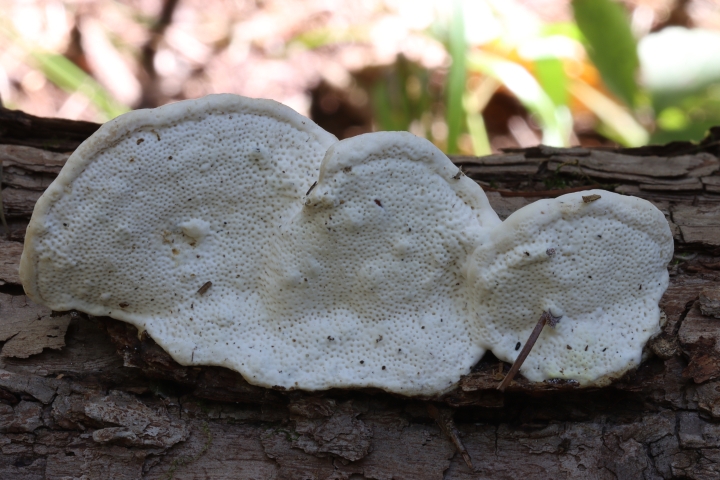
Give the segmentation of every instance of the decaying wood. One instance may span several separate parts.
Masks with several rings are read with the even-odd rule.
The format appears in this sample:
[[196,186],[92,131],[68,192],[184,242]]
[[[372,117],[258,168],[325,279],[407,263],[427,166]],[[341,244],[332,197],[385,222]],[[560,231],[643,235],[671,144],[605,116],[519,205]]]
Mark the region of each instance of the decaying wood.
[[[720,321],[716,314],[720,297],[720,129],[715,129],[701,145],[683,143],[618,151],[537,147],[483,158],[455,157],[465,173],[487,188],[491,203],[502,218],[538,198],[586,189],[594,185],[647,198],[666,214],[676,241],[676,255],[669,268],[671,283],[660,304],[668,318],[662,333],[648,343],[644,364],[604,389],[581,389],[573,382],[532,383],[518,375],[504,394],[495,390],[509,366],[487,354],[453,391],[431,401],[396,396],[373,390],[309,392],[270,390],[249,385],[239,374],[220,367],[182,367],[149,338],[123,322],[79,314],[54,316],[22,295],[17,270],[24,232],[36,199],[53,179],[71,151],[98,126],[36,117],[0,110],[0,157],[5,171],[2,194],[12,240],[0,242],[0,430],[0,478],[23,480],[51,478],[124,479],[307,479],[548,479],[578,478],[605,479],[715,479],[720,477]],[[462,457],[472,458],[474,472]]]
[[64,152],[71,152],[101,126],[95,123],[52,118],[37,117],[20,111],[6,109],[0,105],[0,142],[4,145],[17,145],[33,147],[47,151]]
[[11,284],[20,285],[19,270],[19,261],[23,246],[20,242],[0,240],[0,285]]
[[7,295],[0,292],[0,304],[3,308],[0,312],[2,320],[0,324],[0,339],[4,344],[0,353],[0,357],[14,357],[25,358],[41,352],[46,348],[59,349],[65,345],[64,340],[70,318],[69,314],[53,316],[51,310],[43,306],[35,304],[23,295]]
[[457,451],[461,454],[466,465],[471,471],[475,471],[471,458],[461,439],[453,418],[453,412],[447,408],[438,408],[433,402],[427,402],[427,408],[428,412],[435,421],[442,431],[453,443]]
[[701,313],[706,316],[720,319],[720,285],[705,288],[700,294],[699,301]]

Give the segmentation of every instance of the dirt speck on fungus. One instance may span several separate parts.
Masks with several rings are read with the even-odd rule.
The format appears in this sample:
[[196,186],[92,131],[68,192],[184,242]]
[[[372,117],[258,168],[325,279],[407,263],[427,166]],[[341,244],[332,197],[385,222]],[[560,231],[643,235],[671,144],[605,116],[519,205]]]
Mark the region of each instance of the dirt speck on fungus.
[[209,281],[205,283],[198,289],[197,293],[200,295],[203,295],[209,290],[212,285],[212,283],[213,282]]

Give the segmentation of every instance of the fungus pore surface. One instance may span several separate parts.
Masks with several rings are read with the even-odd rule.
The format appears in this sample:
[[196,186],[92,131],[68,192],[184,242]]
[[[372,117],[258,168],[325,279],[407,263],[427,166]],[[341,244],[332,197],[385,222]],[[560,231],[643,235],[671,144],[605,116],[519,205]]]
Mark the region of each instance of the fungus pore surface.
[[[604,385],[640,363],[643,347],[649,338],[661,329],[658,303],[668,284],[667,265],[673,254],[672,237],[663,214],[648,201],[599,190],[568,194],[554,199],[538,201],[517,211],[491,233],[491,240],[476,250],[469,263],[469,277],[479,301],[478,313],[483,345],[504,361],[513,362],[538,321],[540,312],[547,311],[561,319],[554,328],[545,327],[520,371],[527,379],[538,381],[553,378],[573,379],[582,384]],[[594,195],[600,196],[590,203],[583,200]]]
[[666,265],[672,254],[672,238],[663,215],[648,202],[603,191],[589,192],[601,197],[588,203],[577,193],[527,206],[501,223],[480,187],[463,175],[432,143],[403,132],[373,133],[339,141],[306,118],[273,101],[218,95],[127,114],[105,124],[72,155],[61,173],[38,202],[28,229],[20,274],[29,297],[56,310],[74,309],[127,321],[146,331],[182,365],[220,365],[236,370],[254,385],[315,390],[342,387],[374,387],[407,395],[436,395],[453,388],[489,348],[502,360],[512,361],[544,309],[563,317],[555,329],[546,328],[520,371],[531,380],[564,378],[598,386],[638,364],[644,343],[659,330],[659,299],[667,285]]

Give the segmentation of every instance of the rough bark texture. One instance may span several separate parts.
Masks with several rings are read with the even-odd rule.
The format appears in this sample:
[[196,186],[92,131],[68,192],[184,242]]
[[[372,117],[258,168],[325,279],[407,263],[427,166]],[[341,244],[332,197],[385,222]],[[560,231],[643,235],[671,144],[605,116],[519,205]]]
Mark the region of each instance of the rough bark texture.
[[[9,239],[0,243],[0,428],[0,478],[15,479],[357,479],[636,479],[714,479],[720,477],[720,162],[720,128],[699,145],[684,144],[616,151],[540,147],[481,158],[454,158],[489,191],[490,200],[503,218],[534,199],[600,186],[650,199],[666,214],[676,240],[676,258],[670,266],[671,284],[661,303],[668,320],[663,333],[648,343],[648,358],[637,371],[604,389],[579,389],[570,382],[530,383],[519,377],[503,395],[494,389],[509,367],[488,354],[451,394],[431,400],[407,399],[376,391],[282,392],[250,386],[235,372],[216,367],[192,368],[179,366],[148,337],[139,338],[134,327],[108,318],[91,318],[74,312],[56,315],[24,297],[16,271],[25,228],[35,201],[57,173],[71,150],[98,126],[35,118],[4,110],[0,116],[0,157],[4,170],[2,197],[10,229]],[[472,459],[473,472],[462,457],[462,444]]]

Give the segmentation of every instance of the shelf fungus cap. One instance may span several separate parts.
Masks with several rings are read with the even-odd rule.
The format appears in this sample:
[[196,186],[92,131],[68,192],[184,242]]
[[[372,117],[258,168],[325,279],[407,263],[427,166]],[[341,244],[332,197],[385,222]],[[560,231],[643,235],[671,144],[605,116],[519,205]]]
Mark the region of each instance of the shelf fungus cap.
[[672,259],[673,241],[668,224],[662,213],[647,201],[600,190],[568,194],[551,200],[541,200],[517,211],[491,233],[491,241],[476,250],[469,264],[469,278],[480,301],[478,308],[484,346],[505,362],[513,362],[544,310],[562,319],[554,328],[545,327],[520,371],[529,380],[565,379],[578,381],[580,385],[604,385],[640,364],[643,347],[649,338],[661,330],[661,314],[658,303],[668,284],[667,264]]
[[483,354],[474,318],[471,295],[461,272],[467,258],[499,222],[481,188],[465,177],[432,143],[406,133],[369,134],[340,142],[306,118],[275,102],[220,95],[127,114],[106,124],[71,156],[62,172],[37,203],[27,234],[21,265],[22,284],[31,298],[56,310],[74,309],[127,321],[145,331],[182,365],[221,365],[240,372],[251,384],[315,390],[337,387],[374,387],[409,395],[429,395],[451,389]]
[[500,222],[479,185],[458,173],[458,168],[428,141],[403,132],[379,132],[350,138],[334,144],[325,155],[317,185],[304,200],[305,209],[281,229],[268,265],[267,296],[274,302],[266,304],[276,332],[275,345],[283,345],[276,383],[287,384],[292,378],[305,388],[322,389],[333,387],[374,387],[408,395],[434,395],[453,388],[484,354],[474,316],[473,297],[462,272],[468,257]]
[[180,102],[155,109],[132,111],[105,124],[72,154],[60,174],[37,202],[27,233],[19,272],[26,292],[35,301],[56,310],[76,309],[95,315],[105,315],[128,322],[147,332],[180,363],[224,365],[242,371],[243,363],[237,351],[265,348],[261,343],[244,345],[247,324],[257,322],[264,309],[260,288],[264,258],[276,229],[303,208],[300,200],[318,176],[320,163],[328,147],[338,139],[286,106],[270,100],[250,99],[234,95],[213,95],[199,99]]

